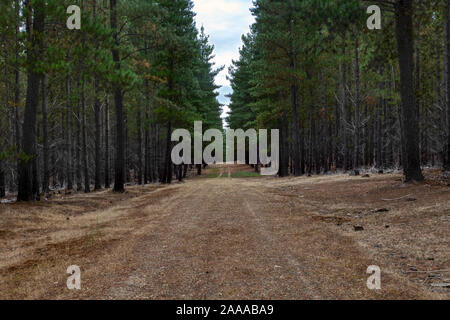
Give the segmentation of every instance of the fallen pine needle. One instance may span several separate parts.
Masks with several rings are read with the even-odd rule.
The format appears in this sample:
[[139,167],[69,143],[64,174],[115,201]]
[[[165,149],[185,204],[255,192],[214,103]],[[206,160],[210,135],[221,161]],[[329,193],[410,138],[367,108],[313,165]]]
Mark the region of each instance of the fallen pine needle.
[[423,271],[404,271],[404,273],[430,273],[445,272],[450,272],[450,269],[445,269],[447,270],[439,270]]
[[411,194],[409,194],[398,198],[392,199],[380,199],[383,201],[391,201],[400,200],[407,197],[411,196]]

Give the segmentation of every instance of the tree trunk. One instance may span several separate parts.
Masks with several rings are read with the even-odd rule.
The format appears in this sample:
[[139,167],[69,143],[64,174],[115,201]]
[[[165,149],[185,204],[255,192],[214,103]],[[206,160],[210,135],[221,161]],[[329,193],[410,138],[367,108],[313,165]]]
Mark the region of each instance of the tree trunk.
[[444,8],[445,37],[444,42],[444,56],[445,76],[446,80],[445,87],[446,92],[445,95],[445,106],[444,110],[445,114],[445,135],[446,139],[445,142],[446,146],[444,150],[445,154],[443,167],[445,171],[450,171],[450,2],[446,0],[446,4]]
[[151,171],[152,173],[153,181],[157,181],[160,177],[161,161],[162,156],[161,154],[162,150],[161,146],[160,135],[161,128],[159,124],[154,124],[153,127],[152,142],[152,146],[153,150],[152,155],[153,156],[152,161]]
[[278,174],[280,177],[284,177],[289,175],[289,149],[287,145],[288,135],[289,137],[289,127],[287,117],[285,112],[283,112],[281,121],[280,140],[280,159],[279,170]]
[[73,190],[73,173],[72,150],[72,113],[71,92],[71,88],[70,75],[67,75],[66,82],[66,105],[67,103],[66,110],[66,157],[67,179],[67,190]]
[[359,43],[356,39],[355,48],[355,88],[355,92],[354,111],[355,115],[354,124],[354,148],[353,165],[353,169],[356,171],[359,167],[360,163],[359,162],[359,150],[360,144],[359,146],[360,126],[360,76],[359,53]]
[[50,149],[49,151],[48,130],[48,118],[47,109],[48,105],[47,92],[48,79],[46,74],[42,78],[42,119],[43,141],[43,171],[42,188],[44,193],[49,193],[49,155]]
[[[343,154],[344,152],[343,161],[343,170],[346,172],[349,168],[349,158],[348,137],[348,131],[347,127],[348,123],[347,98],[347,94],[346,92],[347,88],[346,79],[346,66],[344,62],[341,67],[341,87],[342,121],[343,143]],[[345,37],[343,37],[342,54],[343,58],[346,54]]]
[[6,193],[6,185],[5,174],[3,164],[4,161],[0,158],[0,198],[5,197]]
[[[39,170],[38,153],[36,148],[36,155],[32,160],[32,190],[33,200],[41,201],[40,200],[40,195],[39,174]],[[39,125],[37,125],[36,133],[37,133],[35,138],[36,138],[35,144],[37,147],[37,142],[39,135],[40,130],[39,129]]]
[[[94,190],[101,190],[101,123],[100,102],[98,97],[99,91],[99,83],[98,76],[94,76],[94,110],[95,132],[95,148],[94,146],[95,151],[94,160],[95,164],[94,183]],[[93,18],[97,23],[97,4],[95,0],[93,3]]]
[[83,75],[82,77],[81,84],[82,88],[81,97],[81,109],[82,113],[81,117],[82,123],[82,157],[83,161],[84,179],[84,192],[89,194],[90,190],[90,179],[88,161],[87,137],[86,118],[86,110],[85,87],[85,79]]
[[[124,127],[123,95],[122,89],[119,84],[115,84],[114,89],[115,112],[116,116],[116,147],[115,170],[115,175],[114,192],[125,192],[124,184],[125,174],[124,170],[125,164]],[[118,49],[120,42],[119,44],[117,21],[118,17],[117,8],[117,0],[110,0],[110,11],[111,9],[110,20],[111,28],[113,32],[114,45],[111,50],[116,69],[119,73],[122,66]]]
[[[81,98],[78,102],[77,109],[77,123],[76,144],[76,167],[77,187],[77,191],[81,191],[83,189],[82,184],[82,170],[81,149],[81,135],[82,131],[81,122],[81,116],[80,112],[81,106]],[[80,89],[81,88],[80,81],[78,83],[78,89]]]
[[137,114],[137,124],[138,144],[137,148],[138,162],[138,168],[137,173],[138,177],[138,184],[141,185],[143,184],[143,162],[142,145],[143,141],[142,136],[142,114],[140,109],[139,107]]
[[[379,169],[383,168],[382,157],[382,114],[383,98],[382,93],[383,87],[383,83],[381,80],[379,83],[379,92],[380,90],[378,101],[376,108],[376,127],[374,140],[375,142],[375,167]],[[382,67],[380,67],[380,75],[382,75]]]
[[150,128],[151,124],[149,122],[149,113],[148,106],[145,111],[145,115],[144,136],[144,184],[146,184],[150,182],[154,182],[151,179],[150,169],[151,163],[151,156],[150,135]]
[[[296,177],[301,175],[300,159],[299,138],[299,123],[298,104],[298,100],[297,96],[298,92],[297,82],[293,74],[291,77],[291,95],[292,117],[292,124],[293,128],[292,132],[293,154],[293,173]],[[291,72],[294,73],[296,68],[295,59],[295,55],[293,49],[291,49],[289,55]]]
[[419,131],[417,110],[414,95],[414,81],[413,76],[414,64],[413,57],[414,45],[413,22],[412,23],[413,11],[412,0],[397,0],[395,8],[396,18],[396,34],[398,49],[398,54],[400,69],[401,94],[402,104],[403,126],[406,150],[406,159],[404,159],[404,173],[406,181],[424,181],[420,165],[419,148]]
[[94,108],[95,130],[95,177],[94,190],[101,190],[101,125],[100,106],[100,102],[98,98],[99,88],[98,84],[98,80],[99,79],[95,78],[94,83]]
[[[19,175],[18,194],[17,201],[29,201],[33,200],[33,159],[37,157],[36,142],[36,123],[39,100],[39,93],[40,81],[42,76],[36,68],[36,63],[41,60],[43,49],[43,42],[45,19],[45,1],[39,0],[34,3],[33,12],[29,1],[25,1],[28,8],[26,27],[30,46],[27,51],[27,71],[28,75],[27,86],[26,101],[24,117],[22,143],[21,148],[24,156],[19,163]],[[34,20],[32,16],[34,10]]]
[[127,114],[124,114],[124,121],[125,145],[125,180],[126,184],[131,182],[131,178],[130,171],[133,166],[130,160],[129,151],[129,135],[128,122],[128,118]]
[[[20,133],[20,120],[19,116],[20,92],[20,63],[19,58],[20,50],[21,49],[17,48],[15,54],[16,61],[15,62],[15,79],[14,102],[15,124],[15,144],[18,150],[19,149],[21,136]],[[20,30],[20,7],[19,0],[15,0],[16,14],[16,19],[15,38],[16,44],[19,40]]]
[[171,121],[169,121],[167,127],[166,145],[164,167],[164,171],[162,183],[169,184],[172,182],[172,171],[171,150],[171,130],[172,124],[171,126]]
[[110,188],[110,182],[111,184],[110,177],[110,148],[109,143],[110,137],[109,139],[110,131],[110,113],[109,98],[109,94],[106,94],[105,101],[105,139],[104,137],[105,143],[105,151],[104,155],[105,161],[104,175],[105,181],[105,188]]

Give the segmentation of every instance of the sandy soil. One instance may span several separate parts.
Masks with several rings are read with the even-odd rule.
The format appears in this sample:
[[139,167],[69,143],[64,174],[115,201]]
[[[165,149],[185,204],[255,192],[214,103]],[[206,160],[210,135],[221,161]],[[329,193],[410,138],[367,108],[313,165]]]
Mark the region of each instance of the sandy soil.
[[[34,204],[0,204],[0,299],[450,299],[450,288],[441,286],[450,281],[450,200],[447,182],[438,181],[436,172],[427,172],[427,182],[416,185],[403,185],[400,175],[392,174],[353,177],[342,175],[291,178],[255,177],[241,177],[236,172],[252,171],[247,166],[217,167],[205,171],[206,177],[195,178],[169,186],[128,187],[126,193],[118,195],[108,191],[88,194],[54,195],[52,199]],[[66,286],[66,268],[71,265],[79,265],[82,271],[82,291],[69,291]],[[382,290],[374,291],[367,289],[368,265],[378,265],[381,269]]]

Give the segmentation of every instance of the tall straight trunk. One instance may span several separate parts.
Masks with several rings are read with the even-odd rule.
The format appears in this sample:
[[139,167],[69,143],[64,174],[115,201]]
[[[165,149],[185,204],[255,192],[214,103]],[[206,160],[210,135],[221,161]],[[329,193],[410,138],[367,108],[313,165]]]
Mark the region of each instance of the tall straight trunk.
[[94,110],[95,132],[95,177],[94,190],[101,190],[101,127],[100,102],[98,98],[99,90],[98,81],[97,76],[94,82]]
[[424,140],[423,133],[424,135],[423,128],[422,130],[423,125],[421,121],[421,106],[420,87],[421,83],[420,74],[421,70],[420,49],[418,43],[420,40],[419,38],[415,43],[415,74],[414,86],[415,90],[419,92],[416,96],[417,119],[418,123],[419,131],[419,159],[420,163],[424,163],[424,157],[423,152],[424,148],[423,144]]
[[146,152],[145,156],[147,157],[146,169],[148,177],[148,181],[153,182],[157,181],[158,177],[157,170],[158,170],[157,161],[157,131],[157,125],[151,122],[150,119],[152,112],[151,92],[150,91],[149,83],[147,80],[146,85],[146,101],[147,105],[145,111],[146,124],[145,127],[145,137],[147,146],[146,147]]
[[445,171],[450,171],[450,2],[446,0],[446,4],[444,10],[445,35],[444,44],[444,54],[445,76],[446,80],[445,87],[446,92],[445,97],[445,122],[446,144],[446,148],[443,167]]
[[[436,45],[436,55],[437,59],[436,66],[436,95],[435,102],[436,100],[435,111],[438,119],[437,122],[437,126],[439,129],[438,137],[436,139],[433,144],[433,150],[441,150],[439,149],[442,145],[443,140],[442,137],[442,133],[444,129],[445,125],[443,125],[442,117],[443,113],[442,114],[443,109],[441,87],[441,78],[442,74],[441,69],[441,49],[439,45]],[[439,160],[443,160],[442,155],[443,157],[443,152],[439,152],[438,157]],[[446,162],[444,161],[441,163],[443,164]]]
[[[62,156],[59,160],[57,165],[58,169],[58,172],[59,184],[61,188],[64,188],[65,184],[65,172],[66,174],[65,165],[66,164],[65,157],[65,147],[63,142],[63,146],[61,149]],[[64,142],[66,137],[65,130],[65,114],[62,110],[60,113],[61,118],[60,119],[60,140]]]
[[[57,179],[55,177],[54,170],[51,170],[50,176],[51,178],[51,184],[53,187],[53,189],[56,189],[57,187]],[[56,159],[56,151],[52,151],[50,156],[51,160],[50,162],[51,164],[55,164],[57,162]]]
[[[363,165],[367,167],[370,165],[370,123],[366,123],[368,124],[366,126],[362,128],[363,144],[364,145],[363,156],[364,160]],[[365,101],[364,106],[363,119],[368,119],[369,117],[369,113],[367,101],[366,103]]]
[[321,108],[320,112],[321,126],[321,135],[322,139],[321,146],[322,146],[321,151],[321,166],[326,174],[329,170],[329,160],[328,162],[329,157],[328,153],[329,153],[328,129],[327,121],[326,102],[327,104],[326,97],[326,84],[323,75],[322,69],[320,73],[321,92],[320,97],[321,95]]
[[129,135],[128,122],[128,118],[126,114],[124,115],[125,121],[124,129],[125,135],[125,179],[126,183],[130,183],[131,182],[131,178],[130,171],[132,167],[132,164],[130,160],[129,143]]
[[109,94],[106,94],[105,101],[105,128],[104,141],[105,145],[104,154],[104,166],[105,164],[104,170],[105,188],[110,188],[111,181],[110,180],[110,148],[109,144],[110,138],[110,111],[109,98]]
[[160,179],[161,157],[161,153],[160,155],[161,150],[160,131],[161,126],[158,124],[154,124],[152,128],[153,128],[153,132],[151,137],[152,139],[152,150],[153,148],[152,155],[152,164],[151,169],[153,180],[154,182]]
[[73,174],[72,151],[72,115],[71,92],[71,86],[70,75],[67,75],[66,80],[66,102],[67,106],[66,107],[66,164],[67,174],[66,172],[67,178],[67,190],[73,190]]
[[[346,87],[347,87],[346,78],[346,65],[344,62],[341,67],[341,87],[342,121],[343,143],[343,170],[346,171],[349,169],[349,158],[348,137],[348,131],[347,127],[348,123],[347,98]],[[342,52],[342,56],[345,57],[346,53],[345,37],[343,37]]]
[[49,193],[49,180],[50,176],[49,171],[49,154],[50,150],[49,150],[48,127],[48,114],[47,110],[48,106],[47,92],[48,78],[46,74],[42,78],[42,122],[43,144],[43,169],[42,188],[44,193]]
[[359,155],[360,147],[359,143],[360,131],[360,75],[359,52],[359,43],[356,39],[354,54],[355,52],[355,60],[354,64],[355,70],[354,69],[355,75],[355,86],[354,111],[355,117],[354,122],[355,120],[354,128],[355,126],[354,135],[354,146],[353,165],[353,169],[356,170],[359,168]]
[[[32,189],[33,199],[39,201],[40,201],[40,195],[39,174],[39,167],[38,156],[38,152],[36,149],[36,155],[32,160],[32,173],[33,177],[32,182]],[[36,134],[36,139],[35,143],[37,147],[37,145],[40,129],[39,130],[39,125],[37,123]]]
[[170,120],[167,125],[166,147],[165,152],[164,171],[163,178],[162,182],[168,184],[172,183],[172,171],[171,150],[171,137],[172,125]]
[[384,155],[385,153],[385,165],[391,168],[394,164],[393,152],[394,136],[392,129],[394,126],[394,118],[392,110],[392,105],[390,105],[388,101],[385,101],[385,119],[386,126],[388,129],[386,132],[386,149]]
[[[80,100],[77,106],[77,123],[76,144],[76,167],[77,187],[77,191],[81,191],[83,189],[82,184],[82,170],[81,149],[81,140],[82,128],[81,123],[82,123],[81,119],[81,115],[80,111],[81,107],[81,100]],[[82,88],[81,87],[80,80],[78,83],[78,89]]]
[[139,107],[137,114],[137,124],[138,144],[137,148],[138,162],[138,168],[137,173],[138,177],[138,184],[141,185],[143,184],[143,161],[142,146],[143,142],[142,135],[142,113],[140,108]]
[[[15,126],[15,145],[19,150],[20,144],[20,120],[19,116],[20,92],[20,67],[19,63],[20,63],[19,59],[20,49],[17,48],[15,51],[15,76],[14,99],[14,104]],[[19,42],[20,26],[20,0],[15,1],[16,14],[15,37],[15,42],[17,43]]]
[[[292,157],[293,163],[293,173],[296,177],[301,175],[300,157],[299,134],[299,125],[298,102],[298,88],[296,79],[293,74],[291,77],[291,95],[292,117],[292,133],[293,153]],[[291,72],[294,73],[295,71],[296,65],[295,61],[296,57],[293,49],[291,49],[289,55]]]
[[5,173],[3,163],[4,162],[0,157],[0,198],[5,197],[6,193],[6,184]]
[[[123,93],[119,84],[114,84],[114,91],[115,111],[116,119],[116,146],[115,169],[115,175],[114,192],[125,192],[124,184],[125,174],[124,170],[125,166],[124,123],[123,98]],[[120,73],[121,65],[121,61],[118,49],[120,42],[119,44],[118,25],[117,0],[110,0],[110,23],[113,34],[114,45],[113,45],[111,50],[116,70]]]
[[[315,113],[314,98],[313,89],[314,88],[310,87],[310,97],[311,99],[309,111],[309,120],[310,124],[309,137],[309,146],[308,169],[308,173],[310,176],[313,172],[314,165],[316,162],[316,153],[317,147],[315,143],[316,137],[316,126]],[[309,74],[308,73],[307,77],[310,81],[311,78]]]
[[413,77],[414,63],[413,57],[414,45],[414,37],[412,17],[413,17],[413,9],[412,0],[397,0],[395,7],[396,21],[396,33],[400,71],[401,92],[403,123],[403,128],[405,141],[406,157],[404,160],[404,173],[406,181],[423,181],[424,179],[420,166],[419,147],[419,128],[417,111],[414,94],[414,81]]
[[24,4],[28,7],[26,20],[26,29],[28,34],[29,46],[27,53],[27,75],[28,73],[26,100],[24,117],[22,143],[21,148],[26,157],[21,159],[19,163],[18,196],[17,201],[29,201],[33,200],[33,159],[37,157],[36,138],[36,123],[39,100],[39,89],[42,76],[36,69],[36,65],[41,59],[43,48],[43,41],[45,21],[45,1],[41,0],[34,2],[34,11],[32,9],[30,0]]
[[146,108],[145,111],[145,115],[144,136],[144,184],[146,184],[154,181],[151,181],[150,173],[151,157],[150,135],[150,131],[149,114],[148,108]]
[[[94,110],[95,132],[95,148],[94,146],[95,151],[94,160],[95,164],[94,185],[95,190],[101,190],[101,123],[100,106],[100,102],[98,97],[99,91],[99,83],[98,76],[94,76]],[[95,0],[93,3],[93,19],[96,20],[97,16],[97,4]]]
[[305,173],[305,133],[304,133],[305,131],[303,123],[302,124],[302,128],[300,134],[300,167],[301,175],[304,175]]
[[[6,137],[4,136],[0,136],[0,198],[5,196],[6,192],[6,179],[5,175],[4,166],[5,161],[2,158],[2,154],[4,147],[4,141]],[[5,85],[5,94],[4,96],[5,100],[4,102],[5,106],[5,110],[9,110],[9,98],[10,100],[9,91],[9,84],[8,77],[9,79],[8,71],[8,67],[6,63],[4,65],[5,75],[4,73]],[[6,41],[4,45],[4,60],[7,61],[8,57],[8,52],[6,46]],[[0,124],[0,129],[1,127],[1,122]],[[10,121],[11,123],[11,118]]]
[[340,136],[340,132],[341,114],[339,110],[339,103],[336,99],[335,106],[335,117],[334,130],[329,132],[331,133],[329,134],[333,134],[334,131],[334,137],[337,137],[336,138],[332,138],[333,152],[333,157],[334,165],[335,169],[336,169],[341,166],[341,159],[339,151],[339,147],[337,139],[335,139]]
[[313,105],[312,104],[313,112],[313,129],[314,127],[313,134],[313,150],[314,154],[313,154],[315,173],[320,175],[321,171],[321,153],[320,140],[321,134],[320,129],[321,129],[320,125],[320,121],[319,114],[320,110]]
[[[172,128],[172,123],[169,118],[167,125],[167,131],[165,148],[164,167],[163,175],[162,179],[162,183],[170,184],[172,181],[172,166],[173,168],[171,157],[171,150],[172,144],[171,140]],[[174,57],[171,55],[169,64],[170,66],[170,75],[168,79],[168,90],[171,95],[174,90],[174,81],[173,77],[174,71]]]
[[[15,83],[14,104],[14,111],[15,139],[15,144],[17,148],[19,148],[21,135],[20,134],[20,122],[19,111],[20,105],[19,107],[20,101],[20,71],[16,70],[15,73]],[[18,66],[15,67],[18,68]]]
[[280,150],[280,162],[278,175],[281,177],[284,177],[289,175],[288,169],[289,155],[289,149],[286,144],[287,144],[287,138],[289,135],[289,128],[287,118],[285,112],[283,112],[281,121]]
[[[376,108],[376,127],[374,140],[375,142],[375,167],[379,169],[383,168],[382,155],[382,143],[383,145],[382,138],[382,114],[383,98],[382,93],[383,87],[383,83],[381,80],[379,83],[379,88],[380,94]],[[379,72],[381,76],[382,74],[382,68],[381,66]]]
[[90,181],[88,161],[87,137],[86,114],[86,109],[85,86],[85,79],[82,75],[81,86],[81,108],[82,116],[81,114],[82,126],[82,157],[83,161],[84,179],[84,192],[89,194],[90,190]]

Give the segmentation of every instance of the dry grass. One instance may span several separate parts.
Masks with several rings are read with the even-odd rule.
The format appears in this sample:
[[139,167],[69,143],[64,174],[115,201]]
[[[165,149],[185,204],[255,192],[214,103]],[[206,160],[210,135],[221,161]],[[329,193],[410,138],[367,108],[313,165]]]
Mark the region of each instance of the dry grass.
[[[125,194],[115,194],[108,190],[89,194],[55,195],[54,199],[39,203],[16,203],[1,206],[0,217],[1,226],[0,235],[0,299],[33,299],[53,297],[67,297],[67,293],[64,289],[67,276],[64,271],[71,265],[83,265],[83,274],[86,279],[93,278],[104,272],[100,267],[111,262],[113,266],[118,261],[127,256],[127,247],[134,238],[129,236],[138,232],[137,226],[145,219],[140,211],[135,209],[143,202],[156,204],[162,199],[171,195],[174,188],[161,192],[160,186],[130,187]],[[51,282],[54,286],[48,287]],[[151,200],[147,199],[151,194]]]
[[[115,299],[119,298],[138,299],[234,299],[238,298],[273,299],[349,299],[450,299],[449,289],[431,286],[450,278],[449,271],[422,273],[413,271],[450,270],[450,202],[448,182],[439,180],[439,172],[426,171],[427,180],[421,184],[404,186],[398,174],[373,175],[369,178],[336,175],[278,179],[270,177],[233,179],[217,179],[229,173],[252,171],[246,166],[214,166],[203,173],[218,176],[210,179],[193,179],[167,187],[160,186],[128,187],[126,194],[114,194],[110,190],[87,194],[55,195],[48,201],[29,204],[17,203],[0,205],[0,299]],[[383,291],[373,292],[365,287],[367,265],[381,266]],[[66,287],[66,268],[71,265],[81,265],[83,291],[69,291]],[[365,229],[359,233],[353,229],[357,224]]]
[[[292,178],[271,183],[270,190],[279,197],[284,206],[288,206],[294,214],[301,211],[301,215],[309,217],[312,221],[320,223],[335,237],[339,236],[349,239],[361,249],[387,273],[399,278],[405,278],[418,286],[416,290],[432,293],[435,298],[444,297],[450,298],[449,288],[440,289],[432,287],[432,283],[441,283],[450,277],[450,204],[449,189],[446,181],[440,181],[438,171],[427,171],[425,182],[417,185],[403,185],[401,175],[374,175],[369,178],[353,177],[342,175],[301,178]],[[360,261],[362,257],[358,252],[352,256],[347,248],[344,255],[350,260]],[[342,239],[337,247],[330,243],[332,249],[342,253]],[[441,270],[447,271],[431,273],[410,272],[414,270],[424,271]],[[355,226],[360,226],[365,229],[359,233],[355,231]],[[323,249],[321,255],[329,250]]]

